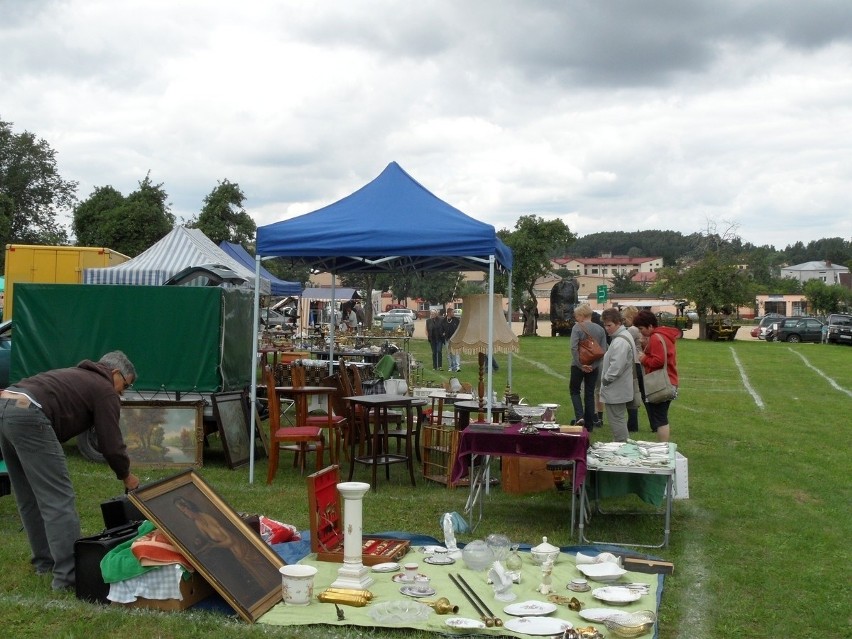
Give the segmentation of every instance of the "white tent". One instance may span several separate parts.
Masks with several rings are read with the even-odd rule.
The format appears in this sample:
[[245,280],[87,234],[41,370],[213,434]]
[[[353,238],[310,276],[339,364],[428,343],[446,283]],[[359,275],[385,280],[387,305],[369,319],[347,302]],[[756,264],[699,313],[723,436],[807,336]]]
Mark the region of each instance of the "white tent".
[[[226,266],[246,279],[245,288],[254,289],[255,273],[227,254],[198,229],[191,229],[179,226],[142,253],[128,261],[112,267],[83,269],[83,284],[94,284],[162,285],[171,277],[187,267],[217,264]],[[260,278],[260,294],[270,295],[271,285],[268,279]]]

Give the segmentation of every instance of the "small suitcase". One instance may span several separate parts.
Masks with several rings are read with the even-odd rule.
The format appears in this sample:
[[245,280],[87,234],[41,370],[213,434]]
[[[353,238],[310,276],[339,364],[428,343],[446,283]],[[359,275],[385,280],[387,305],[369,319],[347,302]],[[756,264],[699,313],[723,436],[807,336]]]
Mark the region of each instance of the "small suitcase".
[[135,522],[140,522],[146,519],[145,515],[128,499],[127,495],[120,495],[100,504],[105,527],[107,530],[115,528]]
[[136,522],[106,530],[94,536],[81,538],[74,543],[76,595],[78,599],[105,604],[109,603],[107,596],[109,592],[109,585],[104,583],[100,566],[101,561],[108,552],[125,541],[131,540],[137,535],[140,522]]

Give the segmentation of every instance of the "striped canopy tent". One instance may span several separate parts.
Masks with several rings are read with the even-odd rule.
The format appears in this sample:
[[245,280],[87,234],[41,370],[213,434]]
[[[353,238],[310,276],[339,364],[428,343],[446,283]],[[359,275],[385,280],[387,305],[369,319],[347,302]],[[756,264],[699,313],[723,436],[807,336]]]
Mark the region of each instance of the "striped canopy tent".
[[[246,279],[245,283],[239,286],[249,289],[254,289],[256,274],[226,253],[207,237],[202,231],[179,226],[149,248],[131,260],[112,267],[83,269],[83,284],[162,285],[172,276],[188,267],[210,265],[224,265]],[[268,279],[261,277],[259,281],[259,294],[270,295],[271,285]]]

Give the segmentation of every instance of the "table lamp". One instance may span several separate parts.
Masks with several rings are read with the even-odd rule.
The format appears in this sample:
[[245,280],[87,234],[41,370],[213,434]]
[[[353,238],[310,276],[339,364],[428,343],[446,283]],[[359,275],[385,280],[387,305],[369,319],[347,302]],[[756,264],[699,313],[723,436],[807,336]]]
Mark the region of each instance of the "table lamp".
[[[463,296],[463,313],[459,327],[450,340],[450,344],[454,351],[469,354],[478,354],[479,371],[478,390],[479,411],[478,422],[484,421],[484,405],[485,401],[484,372],[488,357],[489,336],[488,331],[489,305],[489,294]],[[518,337],[513,334],[501,308],[501,297],[494,297],[492,309],[493,313],[493,329],[492,352],[497,353],[517,352],[519,347]]]

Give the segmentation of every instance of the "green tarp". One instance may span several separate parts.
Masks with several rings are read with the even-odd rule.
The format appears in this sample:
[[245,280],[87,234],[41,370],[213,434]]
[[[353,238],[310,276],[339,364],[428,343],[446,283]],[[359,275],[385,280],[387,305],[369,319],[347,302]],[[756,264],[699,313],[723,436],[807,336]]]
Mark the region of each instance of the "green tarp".
[[106,351],[123,350],[138,369],[138,378],[133,387],[140,391],[215,392],[245,388],[251,381],[253,297],[250,291],[209,287],[49,284],[20,283],[15,288],[15,316],[10,381],[14,381],[49,369],[73,366],[83,359],[98,360]]

